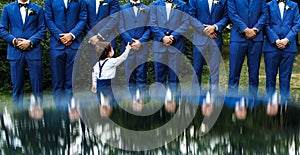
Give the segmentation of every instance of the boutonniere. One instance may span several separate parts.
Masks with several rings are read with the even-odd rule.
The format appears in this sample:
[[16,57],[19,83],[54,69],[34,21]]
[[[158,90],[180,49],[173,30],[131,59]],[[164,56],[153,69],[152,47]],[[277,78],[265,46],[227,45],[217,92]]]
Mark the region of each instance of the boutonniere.
[[69,2],[78,2],[78,0],[69,0]]
[[172,7],[170,8],[175,9],[180,8],[180,6],[176,4],[172,3]]
[[287,10],[285,11],[291,10],[291,7],[287,5],[286,5],[285,9]]
[[27,12],[27,16],[34,15],[38,14],[36,12],[36,11],[30,8],[26,8]]
[[146,12],[145,8],[144,8],[140,6],[138,8],[139,12],[145,14]]
[[218,5],[222,3],[218,0],[213,0],[213,3],[216,5]]

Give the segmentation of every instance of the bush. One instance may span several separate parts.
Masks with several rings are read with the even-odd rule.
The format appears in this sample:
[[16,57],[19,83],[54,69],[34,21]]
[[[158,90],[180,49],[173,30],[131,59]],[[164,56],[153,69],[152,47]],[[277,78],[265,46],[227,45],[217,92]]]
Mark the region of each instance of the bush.
[[[2,81],[0,84],[0,92],[7,91],[5,92],[10,91],[12,90],[12,86],[10,76],[10,71],[9,62],[6,58],[7,52],[7,43],[0,39],[0,60],[1,58],[0,65],[0,69],[1,75],[0,80]],[[43,67],[43,88],[49,90],[50,90],[52,82],[51,79],[50,63],[49,50],[49,38],[50,34],[48,30],[47,33],[46,37],[42,40],[41,45],[42,45]],[[148,68],[148,76],[147,83],[151,83],[154,82],[154,74],[153,63],[149,63]],[[192,61],[192,43],[187,41],[186,43],[185,50],[185,54],[187,58],[191,61]],[[31,91],[30,83],[28,74],[28,70],[26,73],[25,87],[25,91]],[[0,11],[1,13],[4,6],[4,5],[14,1],[15,0],[2,0],[0,3]],[[229,44],[229,32],[227,31],[223,34],[224,38],[224,44],[227,45]],[[36,0],[30,0],[33,2],[38,4],[42,6],[44,5],[44,1]],[[117,51],[120,51],[121,43],[121,39],[122,38],[118,37],[118,46]],[[143,0],[143,4],[150,5],[152,1],[152,0]],[[128,2],[128,0],[120,0],[119,2],[121,6],[122,5]]]

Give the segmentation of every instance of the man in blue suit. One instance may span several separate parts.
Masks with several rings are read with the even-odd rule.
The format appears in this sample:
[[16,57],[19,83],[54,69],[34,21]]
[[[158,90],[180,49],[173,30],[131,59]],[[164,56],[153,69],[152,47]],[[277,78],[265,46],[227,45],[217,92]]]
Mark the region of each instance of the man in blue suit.
[[[126,78],[129,83],[129,90],[133,96],[137,88],[145,95],[146,86],[147,64],[146,64],[149,53],[148,43],[145,43],[149,40],[151,31],[149,27],[148,28],[150,10],[149,7],[141,3],[140,0],[131,0],[130,2],[122,6],[120,13],[119,30],[121,34],[122,38],[122,51],[124,51],[126,46],[128,42],[131,43],[132,49],[129,54],[124,64],[125,70],[125,74]],[[134,87],[136,82],[136,88]]]
[[289,0],[273,0],[266,4],[266,11],[268,19],[265,29],[266,35],[263,48],[265,61],[266,81],[266,85],[267,95],[269,98],[275,93],[276,89],[276,77],[279,71],[280,92],[281,98],[281,103],[287,103],[290,98],[290,82],[295,54],[297,52],[296,39],[298,32],[300,24],[300,20],[299,11],[297,3],[293,2]]
[[51,33],[50,40],[50,64],[52,75],[52,85],[54,101],[57,106],[65,106],[69,103],[72,96],[72,73],[74,60],[83,38],[82,33],[83,32],[87,22],[87,17],[86,4],[84,0],[46,0],[45,5],[45,17],[47,26]]
[[12,94],[13,102],[18,105],[22,105],[23,100],[24,86],[24,78],[25,65],[28,65],[29,74],[33,93],[36,97],[40,97],[42,99],[42,56],[40,41],[44,38],[46,32],[46,28],[44,22],[44,15],[42,7],[33,3],[28,0],[19,0],[9,4],[5,6],[2,12],[1,24],[0,29],[0,35],[8,44],[7,54],[7,58],[10,62],[11,74],[11,78],[13,86],[13,92]]
[[184,50],[184,38],[182,35],[184,34],[188,27],[187,5],[185,2],[178,0],[158,0],[153,2],[150,9],[150,21],[151,29],[154,35],[153,49],[155,77],[156,81],[165,85],[166,85],[167,81],[167,74],[168,76],[168,86],[172,92],[176,93],[178,88],[178,81],[179,81],[177,76],[179,72],[180,67],[181,55]]
[[239,83],[240,75],[245,56],[247,56],[248,71],[249,79],[249,95],[255,98],[257,94],[259,81],[258,77],[259,73],[260,62],[262,51],[263,37],[263,33],[262,31],[266,20],[266,16],[264,12],[265,0],[228,0],[227,4],[228,6],[228,15],[232,23],[232,26],[230,40],[230,69],[228,85],[228,92],[233,94],[237,93]]
[[118,0],[86,0],[88,17],[87,22],[86,30],[87,34],[87,39],[92,45],[96,45],[97,42],[105,40],[106,41],[112,42],[113,47],[116,48],[116,44],[115,40],[116,36],[115,30],[117,29],[118,21],[118,16],[117,12],[121,9],[120,8]]
[[[222,31],[227,25],[229,21],[227,11],[227,0],[189,0],[189,13],[193,18],[191,23],[194,27],[194,33],[193,42],[194,46],[193,51],[193,64],[196,74],[193,78],[197,79],[201,86],[201,80],[202,72],[204,61],[208,61],[210,68],[210,78],[211,90],[213,91],[217,90],[219,82],[219,65],[221,56],[222,46],[223,41],[222,38]],[[204,57],[208,51],[208,56],[205,60]],[[199,23],[195,23],[194,19],[200,22]],[[211,41],[212,38],[215,41]]]

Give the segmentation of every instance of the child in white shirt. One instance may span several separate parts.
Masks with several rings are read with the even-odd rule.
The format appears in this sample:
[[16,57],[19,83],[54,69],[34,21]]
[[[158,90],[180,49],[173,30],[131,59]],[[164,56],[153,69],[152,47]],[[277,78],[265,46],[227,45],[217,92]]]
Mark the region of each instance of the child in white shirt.
[[100,104],[101,104],[100,95],[101,92],[107,100],[108,99],[110,103],[114,103],[115,102],[112,91],[111,84],[111,80],[115,77],[116,71],[116,67],[120,65],[121,63],[125,61],[131,49],[131,47],[128,43],[124,52],[120,56],[116,58],[112,58],[114,54],[114,51],[111,45],[111,43],[105,42],[100,42],[96,44],[96,50],[101,53],[99,59],[99,61],[95,64],[93,68],[92,79],[92,87],[91,91],[96,94]]

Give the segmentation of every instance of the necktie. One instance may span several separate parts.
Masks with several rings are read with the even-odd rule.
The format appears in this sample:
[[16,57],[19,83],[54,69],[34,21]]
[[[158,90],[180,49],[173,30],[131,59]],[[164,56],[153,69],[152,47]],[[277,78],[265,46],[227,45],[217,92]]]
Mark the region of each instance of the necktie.
[[282,3],[286,3],[286,0],[278,0],[277,3],[284,2]]
[[173,0],[165,0],[165,2],[169,3],[173,3]]
[[28,7],[28,3],[18,3],[18,4],[20,8],[23,7],[27,8]]
[[134,6],[139,7],[140,5],[140,3],[135,3],[131,2],[130,4],[133,8]]

